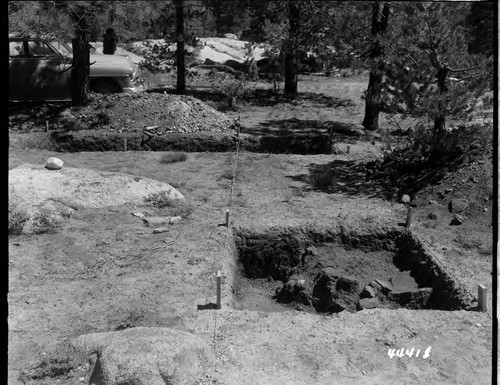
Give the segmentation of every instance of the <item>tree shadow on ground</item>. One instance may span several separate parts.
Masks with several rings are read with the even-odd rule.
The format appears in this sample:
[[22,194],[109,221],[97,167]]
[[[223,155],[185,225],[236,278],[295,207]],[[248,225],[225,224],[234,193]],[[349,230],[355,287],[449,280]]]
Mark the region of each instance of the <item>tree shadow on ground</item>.
[[353,196],[364,196],[372,198],[377,198],[388,199],[388,193],[387,186],[369,178],[368,180],[365,163],[351,160],[333,160],[333,161],[323,165],[313,164],[308,165],[309,173],[290,176],[287,176],[293,180],[302,182],[307,185],[302,188],[306,191],[322,191],[320,192],[343,194]]
[[429,186],[438,184],[444,179],[448,172],[456,171],[463,163],[458,161],[444,166],[424,167],[399,174],[394,174],[390,169],[373,172],[370,168],[370,163],[366,163],[352,160],[335,160],[323,165],[309,164],[307,174],[287,176],[291,179],[305,183],[305,187],[297,188],[306,191],[317,191],[342,194],[353,196],[363,196],[371,198],[380,198],[386,200],[396,200],[403,194],[413,196]]
[[254,136],[300,136],[321,135],[329,139],[330,132],[334,132],[335,140],[341,140],[344,142],[354,141],[364,134],[352,123],[337,121],[313,120],[305,119],[289,118],[291,119],[270,119],[263,122],[260,122],[258,126],[248,127],[242,127],[241,132],[247,134]]
[[[274,90],[260,89],[256,89],[249,92],[244,96],[240,98],[251,106],[265,107],[274,106],[278,104],[282,104],[299,105],[303,103],[310,103],[315,107],[323,107],[334,108],[355,106],[356,104],[350,99],[337,98],[320,93],[306,92],[301,92],[294,98],[287,96],[280,92],[275,92]],[[192,96],[205,102],[209,101],[220,102],[227,99],[228,95],[221,91],[213,88],[205,87],[186,87],[185,95]],[[176,94],[176,90],[171,88],[167,89],[163,87],[147,89],[147,93],[156,92],[161,93]]]
[[41,127],[45,131],[47,122],[51,123],[59,120],[61,114],[72,106],[70,102],[63,101],[59,102],[34,101],[30,102],[9,102],[9,128],[18,131],[30,131],[37,127]]
[[257,89],[245,96],[244,100],[251,105],[263,107],[268,106],[274,106],[278,104],[285,104],[298,105],[305,102],[311,103],[317,107],[324,107],[333,108],[355,106],[355,103],[350,99],[337,98],[320,93],[306,92],[301,92],[294,98],[285,95],[281,93],[270,90],[265,90]]

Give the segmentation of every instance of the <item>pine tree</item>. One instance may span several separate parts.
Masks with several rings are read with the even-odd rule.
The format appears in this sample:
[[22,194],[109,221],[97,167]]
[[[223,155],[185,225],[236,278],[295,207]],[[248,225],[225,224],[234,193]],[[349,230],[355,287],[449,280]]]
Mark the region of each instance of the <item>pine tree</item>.
[[367,130],[374,131],[378,130],[379,110],[382,82],[384,67],[384,47],[380,40],[380,36],[386,33],[389,21],[390,7],[388,3],[384,3],[381,11],[379,1],[374,1],[372,8],[372,22],[371,33],[372,41],[369,56],[371,65],[368,88],[366,93],[365,114],[364,119],[362,124]]
[[468,53],[468,43],[470,36],[463,23],[469,11],[469,3],[442,2],[426,3],[421,3],[403,3],[397,10],[397,22],[391,36],[386,39],[387,50],[386,75],[385,79],[389,109],[396,110],[428,119],[432,122],[432,134],[437,146],[445,131],[447,119],[468,119],[479,103],[479,96],[489,89],[491,83],[492,67],[492,59],[481,55]]
[[176,56],[177,78],[177,94],[184,94],[186,86],[185,73],[185,64],[184,31],[184,0],[175,0],[176,18],[176,31],[177,43]]

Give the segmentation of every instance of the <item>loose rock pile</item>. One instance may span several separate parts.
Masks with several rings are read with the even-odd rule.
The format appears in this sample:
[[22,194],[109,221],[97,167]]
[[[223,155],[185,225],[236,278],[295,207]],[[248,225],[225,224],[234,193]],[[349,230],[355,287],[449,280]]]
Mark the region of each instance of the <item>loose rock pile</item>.
[[40,112],[35,114],[31,111],[30,106],[16,106],[16,110],[11,112],[9,129],[13,131],[50,131],[61,130],[66,131],[101,130],[109,132],[133,132],[142,131],[147,134],[160,135],[172,133],[183,133],[206,132],[218,133],[232,131],[236,128],[234,120],[194,97],[151,92],[136,94],[112,94],[108,95],[90,94],[90,102],[87,106],[74,107],[48,104],[39,108]]
[[276,298],[278,302],[289,304],[301,304],[314,307],[317,312],[336,313],[346,310],[352,312],[380,307],[387,308],[405,307],[415,309],[427,307],[433,288],[419,288],[409,272],[405,272],[392,276],[389,281],[376,279],[361,288],[361,284],[356,278],[344,275],[333,267],[325,267],[312,279],[298,275],[292,275],[282,287],[276,290]]
[[128,132],[141,130],[158,135],[170,133],[189,133],[201,131],[210,132],[221,132],[228,131],[234,128],[234,120],[217,111],[203,102],[190,96],[182,96],[159,93],[147,93],[138,95],[117,94],[97,97],[91,104],[78,111],[81,120],[90,120],[92,116],[100,115],[107,118],[102,120],[109,121],[102,125],[111,131]]

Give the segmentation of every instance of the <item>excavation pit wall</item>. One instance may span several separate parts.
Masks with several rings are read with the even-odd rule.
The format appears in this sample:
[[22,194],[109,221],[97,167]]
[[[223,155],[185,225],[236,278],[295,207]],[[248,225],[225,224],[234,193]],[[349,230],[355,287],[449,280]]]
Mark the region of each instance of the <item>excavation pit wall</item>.
[[[157,135],[141,131],[123,132],[109,132],[101,128],[101,130],[87,130],[72,132],[59,132],[41,133],[42,138],[38,138],[36,144],[27,139],[23,140],[31,147],[41,148],[59,152],[102,151],[173,151],[196,152],[231,152],[235,150],[238,139],[235,130],[227,132],[210,132],[176,133]],[[239,139],[241,151],[262,153],[319,154],[331,154],[331,148],[328,135],[323,133],[313,133],[299,134],[256,136],[248,134],[241,134]]]
[[409,230],[376,231],[362,234],[343,229],[331,230],[319,229],[312,226],[296,228],[270,228],[262,232],[239,228],[233,230],[238,262],[235,284],[236,308],[267,311],[284,311],[293,309],[316,313],[337,313],[344,310],[352,312],[373,308],[395,309],[399,308],[422,309],[455,310],[470,308],[473,298],[458,280],[447,273],[434,254],[425,248],[416,236]]

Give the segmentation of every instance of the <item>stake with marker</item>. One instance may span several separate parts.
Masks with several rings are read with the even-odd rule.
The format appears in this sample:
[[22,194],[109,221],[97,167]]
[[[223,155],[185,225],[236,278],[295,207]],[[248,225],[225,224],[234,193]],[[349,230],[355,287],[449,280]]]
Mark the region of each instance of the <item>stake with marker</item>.
[[486,286],[480,284],[479,286],[478,284],[478,305],[479,311],[486,312],[487,310],[487,290]]
[[221,271],[217,271],[217,279],[216,277],[217,285],[217,300],[216,307],[217,309],[221,309],[221,281],[222,275]]
[[412,216],[412,210],[411,206],[408,205],[407,207],[407,211],[406,224],[406,228],[410,228]]

